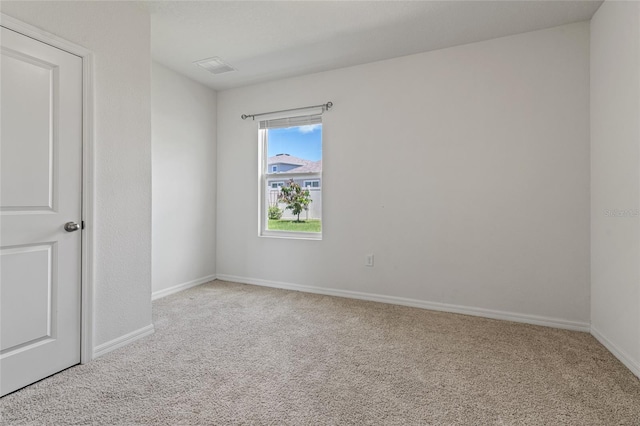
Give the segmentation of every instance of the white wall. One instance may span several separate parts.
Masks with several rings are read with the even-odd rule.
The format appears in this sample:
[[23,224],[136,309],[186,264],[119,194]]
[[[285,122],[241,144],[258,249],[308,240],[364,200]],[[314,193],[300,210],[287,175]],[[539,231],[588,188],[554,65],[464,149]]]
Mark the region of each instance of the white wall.
[[[218,130],[217,267],[218,277],[271,285],[295,284],[397,297],[476,308],[476,313],[588,330],[590,311],[589,288],[589,23],[580,23],[302,77],[220,92],[218,96]],[[258,238],[257,233],[257,122],[240,120],[240,115],[334,101],[334,108],[323,117],[323,241]],[[367,253],[375,253],[375,268],[364,267]],[[353,197],[353,183],[359,190]]]
[[96,154],[95,183],[96,187],[95,256],[95,319],[94,346],[99,346],[151,325],[151,143],[150,108],[150,19],[147,11],[127,2],[10,2],[3,1],[1,5],[3,13],[45,30],[91,50],[95,53],[95,142]]
[[173,290],[214,279],[215,269],[215,208],[216,186],[215,148],[216,144],[216,92],[154,62],[152,68],[152,162],[153,168],[152,249],[152,288],[154,296],[164,295]]
[[640,219],[637,212],[640,207],[640,3],[606,1],[595,14],[591,22],[591,209],[592,214],[591,227],[591,316],[593,333],[640,377]]

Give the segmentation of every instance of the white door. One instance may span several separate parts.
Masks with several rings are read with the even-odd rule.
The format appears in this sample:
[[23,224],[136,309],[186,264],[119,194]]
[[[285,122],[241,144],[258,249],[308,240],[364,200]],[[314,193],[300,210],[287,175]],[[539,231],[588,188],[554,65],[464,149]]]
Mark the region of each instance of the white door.
[[65,231],[65,222],[81,224],[82,144],[82,59],[76,56],[1,27],[0,92],[0,309],[0,393],[4,395],[80,362],[80,311],[81,231],[70,224]]

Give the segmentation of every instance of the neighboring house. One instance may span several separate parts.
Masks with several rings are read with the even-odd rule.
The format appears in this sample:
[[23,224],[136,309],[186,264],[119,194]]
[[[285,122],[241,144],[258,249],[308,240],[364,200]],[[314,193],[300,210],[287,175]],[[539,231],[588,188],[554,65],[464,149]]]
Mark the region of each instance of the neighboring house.
[[303,159],[286,154],[279,154],[268,158],[267,163],[267,187],[275,189],[285,185],[291,178],[302,187],[317,188],[321,188],[321,182],[322,160],[316,161],[312,161]]

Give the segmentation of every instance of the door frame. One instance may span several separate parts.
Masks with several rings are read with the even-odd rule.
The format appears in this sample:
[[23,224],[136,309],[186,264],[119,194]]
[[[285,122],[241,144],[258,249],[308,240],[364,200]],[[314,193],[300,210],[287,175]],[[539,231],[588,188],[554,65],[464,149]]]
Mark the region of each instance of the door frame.
[[4,14],[0,12],[0,26],[72,54],[82,59],[82,128],[82,215],[83,227],[81,237],[81,314],[80,359],[81,365],[93,360],[94,310],[94,288],[95,278],[94,274],[95,210],[95,150],[94,121],[94,78],[93,71],[94,55],[90,50],[61,38],[53,34]]

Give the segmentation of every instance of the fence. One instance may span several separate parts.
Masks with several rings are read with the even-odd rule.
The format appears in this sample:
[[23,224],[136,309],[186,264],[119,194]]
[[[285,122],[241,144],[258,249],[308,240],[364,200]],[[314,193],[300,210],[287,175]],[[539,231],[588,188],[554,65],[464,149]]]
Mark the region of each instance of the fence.
[[[300,215],[300,220],[315,219],[321,219],[322,205],[322,192],[320,188],[305,188],[309,190],[310,196],[312,201],[309,205],[307,211],[303,211]],[[296,219],[297,217],[291,211],[286,209],[286,204],[284,203],[278,202],[279,189],[269,189],[268,204],[270,206],[278,206],[283,212],[282,219]]]

